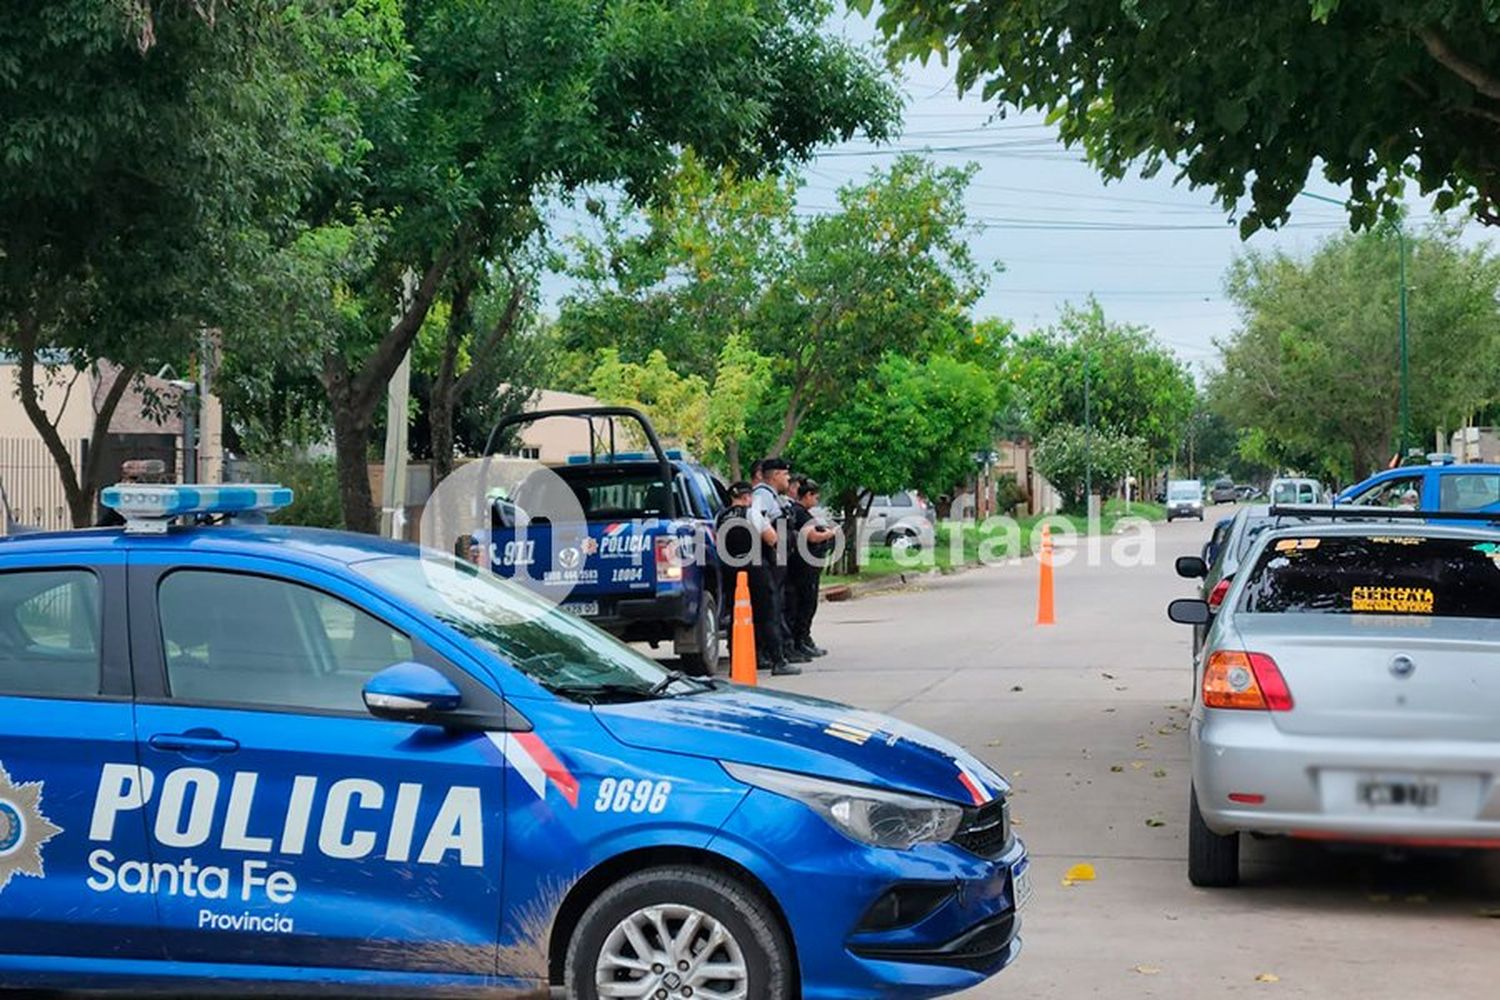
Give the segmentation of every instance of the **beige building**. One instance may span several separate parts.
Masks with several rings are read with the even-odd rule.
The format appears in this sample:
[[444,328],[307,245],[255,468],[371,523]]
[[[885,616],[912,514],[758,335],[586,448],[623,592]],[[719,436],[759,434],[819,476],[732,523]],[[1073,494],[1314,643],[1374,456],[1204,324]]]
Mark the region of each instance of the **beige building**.
[[[534,459],[544,464],[560,464],[571,454],[588,454],[590,442],[589,422],[583,419],[557,417],[533,422],[524,426],[520,434],[519,457]],[[536,392],[526,408],[527,412],[601,405],[598,399],[581,394],[542,389]]]
[[[42,405],[78,468],[91,447],[109,448],[105,482],[116,481],[125,462],[147,463],[136,468],[160,469],[160,477],[169,483],[182,480],[180,391],[167,380],[148,375],[125,391],[102,441],[92,440],[97,412],[118,376],[118,369],[106,364],[86,371],[69,366],[35,368]],[[51,454],[25,412],[17,395],[20,367],[12,361],[0,360],[0,486],[6,506],[0,522],[58,530],[72,527],[61,478]],[[223,478],[222,411],[217,397],[210,395],[200,410],[198,481],[215,482]]]

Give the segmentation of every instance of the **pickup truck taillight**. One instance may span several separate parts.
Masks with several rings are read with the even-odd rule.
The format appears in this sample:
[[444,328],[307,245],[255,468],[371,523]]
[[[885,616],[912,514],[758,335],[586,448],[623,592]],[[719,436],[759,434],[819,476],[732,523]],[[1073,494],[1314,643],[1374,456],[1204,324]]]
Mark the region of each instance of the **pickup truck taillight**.
[[658,582],[680,582],[683,578],[683,567],[679,555],[677,538],[668,536],[658,536],[655,541],[656,578]]
[[1226,577],[1218,581],[1208,597],[1207,602],[1211,610],[1217,611],[1221,605],[1229,589],[1231,582],[1230,578]]

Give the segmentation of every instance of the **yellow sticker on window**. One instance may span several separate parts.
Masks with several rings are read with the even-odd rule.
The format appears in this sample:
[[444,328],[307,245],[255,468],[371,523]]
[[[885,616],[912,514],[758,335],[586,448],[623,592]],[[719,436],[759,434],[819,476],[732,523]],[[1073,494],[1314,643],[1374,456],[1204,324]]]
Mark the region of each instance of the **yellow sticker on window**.
[[1322,540],[1318,538],[1306,538],[1298,539],[1292,538],[1279,540],[1275,546],[1275,551],[1282,552],[1297,550],[1307,550],[1316,549]]
[[1355,612],[1418,614],[1433,614],[1435,599],[1434,592],[1429,588],[1365,586],[1353,588],[1351,592],[1351,610]]

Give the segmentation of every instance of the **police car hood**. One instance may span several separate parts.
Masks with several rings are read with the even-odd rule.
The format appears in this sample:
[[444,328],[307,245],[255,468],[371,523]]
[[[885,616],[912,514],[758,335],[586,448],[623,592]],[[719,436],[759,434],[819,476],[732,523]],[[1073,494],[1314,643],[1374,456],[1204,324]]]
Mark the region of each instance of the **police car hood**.
[[818,699],[741,687],[726,687],[702,694],[596,707],[597,718],[616,739],[627,745],[643,749],[708,757],[728,762],[756,765],[860,784],[928,795],[967,805],[979,805],[1009,790],[1003,779],[961,747],[931,733],[889,717]]

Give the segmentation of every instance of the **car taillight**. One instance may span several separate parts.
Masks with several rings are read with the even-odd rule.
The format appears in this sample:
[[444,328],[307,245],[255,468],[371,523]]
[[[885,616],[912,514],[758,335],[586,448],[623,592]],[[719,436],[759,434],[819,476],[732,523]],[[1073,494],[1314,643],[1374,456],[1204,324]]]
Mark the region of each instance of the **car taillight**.
[[656,579],[660,582],[674,582],[683,580],[683,567],[678,555],[677,541],[674,537],[658,536],[655,540]]
[[1231,581],[1229,578],[1222,578],[1216,584],[1208,596],[1207,602],[1211,610],[1217,611],[1224,599],[1229,589]]
[[1257,709],[1273,711],[1290,711],[1294,702],[1285,680],[1275,662],[1268,656],[1258,653],[1221,650],[1211,654],[1205,668],[1203,683],[1203,703],[1206,708],[1229,709]]

